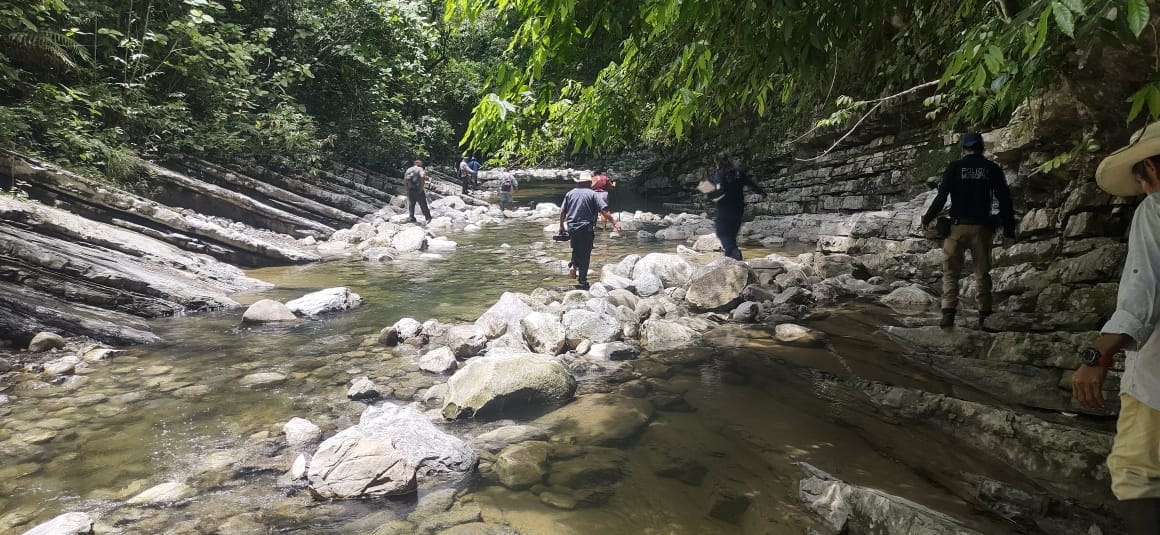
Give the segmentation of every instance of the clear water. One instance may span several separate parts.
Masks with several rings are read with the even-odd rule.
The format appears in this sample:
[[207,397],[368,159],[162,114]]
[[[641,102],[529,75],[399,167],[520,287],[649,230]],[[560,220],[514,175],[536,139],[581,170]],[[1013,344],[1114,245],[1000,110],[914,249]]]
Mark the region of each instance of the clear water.
[[[326,436],[356,421],[363,405],[344,399],[351,378],[364,374],[389,385],[394,377],[409,377],[401,393],[431,385],[436,379],[414,381],[414,361],[362,341],[403,316],[451,323],[472,321],[505,291],[525,292],[569,283],[559,266],[568,256],[567,245],[553,242],[532,225],[514,223],[469,236],[453,235],[460,249],[442,258],[371,264],[355,260],[257,270],[250,274],[278,285],[274,290],[237,297],[246,303],[262,298],[288,299],[322,288],[346,285],[364,297],[366,305],[354,311],[288,326],[240,327],[240,310],[157,321],[152,325],[166,343],[127,350],[85,372],[87,382],[69,393],[58,387],[16,392],[12,403],[0,409],[0,532],[19,533],[64,511],[88,511],[123,533],[211,533],[230,522],[240,522],[260,532],[315,533],[370,533],[378,524],[407,515],[415,498],[323,503],[276,485],[291,459],[266,455],[280,441],[282,424],[296,415],[322,424]],[[656,379],[667,391],[683,392],[687,408],[659,412],[635,443],[623,449],[630,467],[606,505],[565,511],[542,504],[531,492],[508,490],[476,477],[453,483],[482,508],[484,520],[506,523],[527,534],[594,533],[801,533],[818,522],[797,503],[798,462],[807,461],[847,480],[881,488],[945,511],[989,534],[1009,529],[980,516],[938,482],[964,469],[1015,482],[1020,477],[958,448],[942,435],[882,420],[858,394],[832,378],[861,377],[948,393],[953,388],[908,367],[876,328],[891,319],[875,309],[849,308],[811,326],[830,332],[831,346],[817,349],[792,349],[776,345],[763,328],[737,328],[702,347],[672,354],[645,355],[642,360],[688,361]],[[710,476],[699,487],[656,476],[649,467],[663,451],[679,451],[703,464]],[[198,492],[177,507],[151,508],[126,505],[125,500],[144,489],[171,480],[190,480]],[[740,523],[728,523],[707,516],[716,488],[745,488],[753,502]],[[676,244],[598,238],[594,265],[616,261],[627,254],[674,250]],[[274,371],[289,378],[273,387],[249,388],[238,383],[247,374]],[[484,421],[449,424],[452,433],[466,433]],[[224,469],[216,459],[241,460]],[[750,248],[750,257],[769,252]]]

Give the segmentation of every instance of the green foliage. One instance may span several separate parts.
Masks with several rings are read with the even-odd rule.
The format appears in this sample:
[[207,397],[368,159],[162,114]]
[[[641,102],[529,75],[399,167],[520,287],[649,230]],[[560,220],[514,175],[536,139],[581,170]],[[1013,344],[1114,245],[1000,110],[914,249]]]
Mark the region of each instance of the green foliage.
[[942,119],[947,126],[997,123],[1028,97],[1052,85],[1077,48],[1098,38],[1117,45],[1134,41],[1150,20],[1147,0],[966,0],[958,1],[862,0],[854,2],[722,2],[714,0],[649,0],[641,2],[606,2],[595,0],[447,0],[446,18],[469,22],[493,12],[517,25],[504,54],[510,66],[495,71],[463,139],[466,146],[526,154],[539,145],[600,152],[643,141],[672,145],[749,118],[824,116],[815,127],[834,127],[877,108],[880,97],[938,81],[937,91],[928,101],[932,118]]
[[495,27],[462,27],[443,22],[441,6],[429,0],[291,0],[284,2],[239,0],[0,0],[0,117],[15,126],[0,135],[0,145],[32,151],[123,181],[136,177],[127,150],[148,155],[182,150],[222,158],[239,157],[290,168],[320,165],[335,157],[370,166],[392,165],[415,155],[449,157],[458,151],[457,140],[481,91],[494,48]]

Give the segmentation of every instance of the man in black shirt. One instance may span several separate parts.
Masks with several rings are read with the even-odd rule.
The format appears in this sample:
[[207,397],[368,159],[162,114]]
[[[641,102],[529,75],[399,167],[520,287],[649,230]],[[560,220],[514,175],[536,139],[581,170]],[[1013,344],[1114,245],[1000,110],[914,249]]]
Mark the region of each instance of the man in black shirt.
[[[974,263],[978,292],[979,329],[983,329],[983,321],[992,311],[991,252],[995,228],[1001,224],[1006,239],[1013,240],[1015,236],[1016,222],[1011,198],[1007,183],[1000,167],[983,156],[983,139],[979,133],[967,133],[962,136],[963,159],[952,162],[946,169],[939,185],[937,195],[922,219],[923,228],[927,227],[942,210],[949,195],[952,201],[950,211],[951,229],[943,244],[944,253],[942,309],[941,327],[953,327],[958,305],[959,282],[964,262],[964,253],[969,250]],[[992,199],[998,201],[999,217],[997,222],[992,213]]]
[[713,189],[705,192],[706,196],[717,204],[717,212],[715,220],[715,233],[722,245],[725,256],[742,261],[742,256],[737,237],[743,222],[743,214],[745,205],[744,190],[746,186],[761,194],[763,201],[768,194],[753,179],[739,163],[735,161],[725,152],[720,152],[715,157],[716,169],[711,182]]

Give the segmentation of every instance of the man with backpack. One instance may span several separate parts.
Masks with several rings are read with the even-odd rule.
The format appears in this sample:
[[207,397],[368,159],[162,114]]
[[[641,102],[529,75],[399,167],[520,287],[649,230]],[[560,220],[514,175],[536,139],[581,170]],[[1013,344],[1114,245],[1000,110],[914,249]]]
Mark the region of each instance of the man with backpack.
[[479,183],[478,173],[481,167],[481,163],[473,156],[468,163],[468,166],[471,171],[472,175],[472,181],[474,189],[478,189]]
[[469,164],[467,155],[464,155],[458,167],[458,177],[462,185],[462,193],[466,195],[469,191],[469,185],[473,185],[473,179],[474,173]]
[[715,157],[716,169],[706,195],[712,201],[717,203],[717,212],[715,220],[716,235],[721,243],[725,256],[738,260],[743,260],[737,237],[743,221],[744,202],[744,189],[747,185],[753,190],[761,194],[763,201],[768,195],[752,178],[739,163],[735,162],[726,152],[720,152]]
[[582,172],[575,181],[577,186],[566,194],[561,207],[559,234],[566,234],[570,237],[572,252],[570,266],[570,275],[578,279],[577,289],[589,289],[587,278],[594,244],[596,220],[600,216],[607,222],[612,223],[617,232],[621,232],[622,228],[613,218],[607,205],[598,194],[591,189],[592,175],[588,172]]
[[[605,204],[609,204],[609,190],[616,187],[616,183],[610,179],[603,168],[598,168],[593,176],[592,189],[601,197]],[[607,230],[606,223],[602,229]]]
[[404,186],[406,191],[408,202],[409,220],[413,223],[417,223],[415,216],[415,206],[418,204],[427,222],[430,223],[431,217],[425,193],[425,183],[427,176],[422,160],[415,160],[412,167],[408,168],[404,174]]
[[500,205],[501,211],[509,208],[514,209],[515,205],[514,200],[514,192],[518,190],[518,182],[512,173],[503,168],[499,168],[499,179],[498,184]]

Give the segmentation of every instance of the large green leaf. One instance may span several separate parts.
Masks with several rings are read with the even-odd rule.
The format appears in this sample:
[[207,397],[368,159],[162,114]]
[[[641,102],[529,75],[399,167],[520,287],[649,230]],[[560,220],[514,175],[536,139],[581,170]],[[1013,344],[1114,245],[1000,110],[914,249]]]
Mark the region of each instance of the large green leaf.
[[1127,5],[1127,21],[1130,29],[1135,36],[1139,37],[1149,22],[1150,18],[1150,9],[1146,0],[1128,0]]
[[1052,3],[1052,10],[1057,25],[1064,34],[1070,37],[1074,37],[1075,23],[1074,16],[1071,10],[1061,3],[1057,1]]

